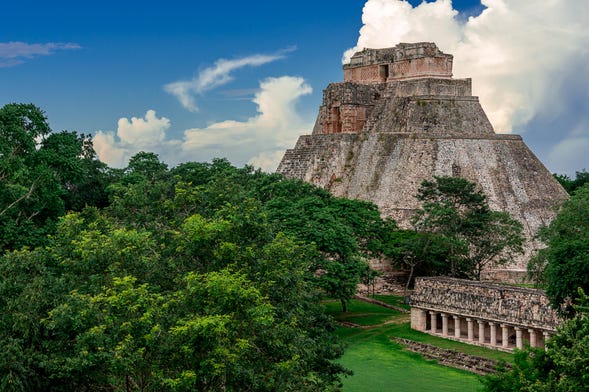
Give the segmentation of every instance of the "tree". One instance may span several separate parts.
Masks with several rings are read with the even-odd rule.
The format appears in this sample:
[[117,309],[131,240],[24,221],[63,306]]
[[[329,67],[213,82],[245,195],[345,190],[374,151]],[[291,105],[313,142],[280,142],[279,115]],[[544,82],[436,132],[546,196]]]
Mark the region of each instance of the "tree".
[[36,250],[12,251],[0,257],[0,346],[4,349],[0,350],[0,389],[8,391],[37,391],[44,390],[45,382],[38,376],[43,373],[43,365],[47,358],[41,348],[47,337],[46,330],[40,321],[46,316],[55,299],[62,295],[66,289],[59,278],[52,273],[55,265],[47,250],[41,248]]
[[314,246],[275,231],[275,224],[269,223],[260,202],[246,197],[238,206],[225,203],[213,210],[205,209],[210,216],[192,214],[182,219],[160,220],[172,211],[187,211],[183,205],[204,189],[183,184],[184,192],[166,203],[158,203],[159,195],[151,194],[156,201],[145,206],[161,224],[127,225],[128,215],[118,216],[119,209],[104,211],[92,208],[63,217],[45,247],[9,253],[0,258],[0,345],[5,348],[0,358],[0,383],[22,386],[21,390],[67,391],[72,390],[142,390],[147,391],[230,390],[257,391],[286,390],[317,391],[338,389],[340,375],[347,371],[334,361],[342,355],[342,347],[333,334],[333,321],[323,313],[312,267],[319,254]]
[[45,243],[46,235],[54,232],[57,218],[69,210],[81,210],[85,205],[94,206],[103,206],[107,204],[106,186],[109,180],[106,166],[96,159],[90,137],[72,132],[51,133],[44,111],[31,104],[10,104],[0,108],[0,247],[2,251],[16,249],[26,246],[36,246]]
[[568,175],[556,174],[552,174],[555,178],[571,196],[576,189],[581,187],[585,184],[589,182],[589,173],[584,169],[581,171],[577,171],[575,174],[575,180],[571,179]]
[[64,192],[63,200],[67,211],[80,211],[86,206],[105,207],[109,204],[107,189],[108,185],[114,181],[113,171],[108,169],[107,165],[99,160],[93,147],[92,137],[80,133],[63,131],[56,133],[51,133],[40,144],[38,152],[38,164],[45,163],[51,169]]
[[166,174],[168,170],[167,164],[160,161],[158,155],[154,153],[141,151],[130,158],[126,171],[129,174],[140,177],[145,180],[153,181],[159,177]]
[[540,268],[544,267],[543,277],[547,286],[546,292],[555,308],[559,308],[561,304],[573,300],[579,287],[589,292],[589,186],[587,184],[576,190],[569,200],[563,204],[555,219],[546,227],[541,230],[539,236],[548,246],[544,249],[540,250],[534,261]]
[[404,292],[405,302],[409,304],[409,288],[413,281],[414,276],[419,275],[442,275],[448,272],[448,264],[447,260],[451,257],[450,252],[452,248],[451,243],[446,237],[434,233],[422,232],[418,232],[414,230],[393,230],[390,234],[390,238],[388,239],[385,254],[390,257],[396,266],[403,269],[409,269],[409,276],[406,283]]
[[33,246],[43,243],[46,234],[52,232],[56,218],[64,212],[64,205],[61,198],[63,191],[55,179],[53,173],[46,163],[38,160],[37,142],[44,139],[50,131],[45,115],[40,109],[31,104],[8,104],[0,109],[0,250],[19,248],[26,245]]
[[347,302],[355,293],[360,280],[371,273],[365,258],[380,254],[383,249],[383,237],[391,223],[383,221],[376,206],[372,203],[356,200],[349,200],[335,197],[328,192],[301,181],[283,180],[272,183],[261,191],[268,199],[264,206],[270,221],[277,225],[278,229],[305,242],[314,244],[322,256],[315,260],[314,268],[317,272],[318,283],[328,295],[340,300],[343,312],[347,311]]
[[32,104],[20,104],[12,103],[0,108],[0,149],[3,160],[10,159],[16,160],[17,158],[26,159],[27,154],[33,154],[36,149],[37,141],[43,138],[51,132],[44,112],[40,109]]
[[448,256],[450,267],[450,275],[454,277],[464,277],[479,280],[482,270],[491,266],[498,266],[507,263],[515,254],[522,253],[524,240],[522,225],[517,221],[504,212],[492,211],[488,206],[486,197],[481,191],[476,189],[476,185],[462,178],[448,177],[434,177],[433,181],[424,181],[421,186],[417,197],[422,203],[422,209],[415,214],[412,221],[415,229],[420,232],[433,233],[446,238],[450,250]]
[[180,165],[156,181],[127,181],[127,177],[134,174],[130,170],[113,188],[114,200],[108,210],[116,218],[129,225],[139,225],[144,228],[187,217],[191,214],[206,218],[220,219],[222,214],[239,217],[243,214],[232,214],[232,210],[252,207],[245,214],[255,214],[239,224],[242,238],[251,238],[258,228],[253,222],[259,219],[267,219],[275,232],[281,231],[306,243],[315,245],[318,251],[313,268],[320,272],[316,281],[328,294],[341,300],[344,309],[347,300],[355,294],[356,286],[369,271],[365,258],[380,251],[382,247],[382,231],[384,223],[376,207],[370,203],[336,198],[326,191],[300,181],[286,180],[277,175],[268,175],[247,166],[241,169],[235,168],[226,160],[217,159],[210,163],[189,163]]

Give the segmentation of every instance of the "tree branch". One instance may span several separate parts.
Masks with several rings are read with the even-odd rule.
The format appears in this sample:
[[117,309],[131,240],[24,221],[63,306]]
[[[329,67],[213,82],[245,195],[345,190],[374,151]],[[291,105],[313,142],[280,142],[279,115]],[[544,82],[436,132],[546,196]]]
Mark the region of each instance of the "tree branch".
[[35,188],[35,181],[33,181],[28,191],[20,197],[18,198],[10,204],[0,212],[0,216],[1,216],[6,213],[9,209],[13,207],[20,202],[29,198],[33,192]]

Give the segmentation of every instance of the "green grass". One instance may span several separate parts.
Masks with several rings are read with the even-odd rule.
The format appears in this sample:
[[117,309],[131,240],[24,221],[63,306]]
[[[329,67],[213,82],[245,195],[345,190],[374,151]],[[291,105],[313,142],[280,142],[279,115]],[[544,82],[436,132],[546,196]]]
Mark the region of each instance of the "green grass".
[[348,321],[363,326],[373,326],[390,321],[386,328],[386,332],[389,337],[395,337],[408,339],[437,346],[443,348],[460,351],[469,354],[483,357],[495,360],[503,360],[507,362],[512,362],[514,358],[512,354],[483,347],[467,344],[412,330],[408,320],[409,316],[390,309],[356,300],[351,300],[348,306],[348,313],[341,312],[341,305],[337,302],[329,302],[325,304],[327,313],[332,315],[337,321]]
[[347,328],[342,328],[337,332],[344,338],[348,345],[345,353],[339,362],[354,372],[353,376],[348,377],[343,380],[344,392],[415,391],[436,391],[443,392],[459,391],[463,392],[478,391],[482,388],[476,375],[455,369],[440,366],[432,361],[427,361],[420,356],[403,350],[401,346],[391,341],[388,337],[389,326],[366,330],[362,330]]
[[[355,373],[343,380],[345,392],[382,391],[458,391],[462,392],[479,391],[482,387],[477,376],[471,373],[438,365],[435,361],[426,360],[419,355],[404,350],[402,346],[392,341],[390,337],[404,338],[494,359],[512,360],[511,354],[449,340],[411,330],[408,322],[409,316],[393,310],[355,300],[349,302],[348,313],[342,313],[340,302],[325,302],[326,311],[338,320],[353,322],[363,327],[359,328],[339,328],[337,333],[347,344],[347,348],[340,362]],[[398,300],[391,296],[384,296],[376,299],[398,306]]]
[[355,316],[356,313],[381,314],[389,317],[400,314],[396,310],[383,307],[358,300],[350,300],[348,303],[348,313],[343,313],[341,305],[339,301],[333,301],[323,302],[327,312],[337,319],[344,319],[350,315]]
[[341,304],[339,302],[327,302],[324,304],[326,308],[326,312],[334,317],[339,321],[345,321],[364,326],[369,326],[383,323],[392,318],[401,314],[390,309],[356,300],[353,300],[348,303],[348,313],[343,313],[341,310]]
[[410,310],[410,306],[404,303],[404,297],[400,296],[386,295],[374,295],[373,298],[385,303],[403,308],[409,310]]
[[479,356],[495,360],[503,360],[507,362],[513,362],[513,355],[509,353],[490,349],[483,347],[467,344],[434,336],[410,329],[410,323],[404,323],[392,326],[388,332],[391,336],[408,339],[437,346],[443,348],[455,350],[471,355]]

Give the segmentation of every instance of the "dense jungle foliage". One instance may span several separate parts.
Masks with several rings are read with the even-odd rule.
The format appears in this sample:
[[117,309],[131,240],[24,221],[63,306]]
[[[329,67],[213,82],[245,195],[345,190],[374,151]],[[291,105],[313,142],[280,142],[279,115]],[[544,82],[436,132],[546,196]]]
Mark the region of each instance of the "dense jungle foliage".
[[137,390],[143,391],[222,390],[337,390],[340,376],[348,372],[334,361],[342,355],[342,346],[333,334],[333,320],[324,314],[320,299],[325,294],[346,304],[360,279],[369,273],[365,258],[379,253],[383,237],[392,223],[382,220],[374,204],[336,198],[324,190],[245,167],[239,170],[220,158],[210,163],[184,163],[170,170],[154,153],[138,153],[124,170],[110,169],[96,159],[90,138],[72,132],[50,133],[44,113],[32,105],[12,104],[0,109],[1,197],[0,322],[0,386],[1,390],[53,391]]

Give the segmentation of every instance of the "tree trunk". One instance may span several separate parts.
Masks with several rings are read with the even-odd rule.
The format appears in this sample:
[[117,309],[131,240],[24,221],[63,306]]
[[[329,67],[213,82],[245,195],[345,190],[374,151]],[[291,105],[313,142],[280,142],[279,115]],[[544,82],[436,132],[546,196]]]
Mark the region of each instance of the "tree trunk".
[[409,277],[405,286],[404,295],[404,302],[405,304],[409,304],[409,298],[408,294],[410,283],[412,279],[414,272],[415,265],[411,265],[410,273]]
[[451,264],[451,276],[452,278],[456,278],[456,272],[457,268],[456,264],[457,262],[455,258],[454,247],[453,243],[450,248]]
[[340,299],[340,300],[342,307],[342,312],[347,313],[348,309],[347,311],[347,301],[344,299]]

